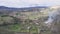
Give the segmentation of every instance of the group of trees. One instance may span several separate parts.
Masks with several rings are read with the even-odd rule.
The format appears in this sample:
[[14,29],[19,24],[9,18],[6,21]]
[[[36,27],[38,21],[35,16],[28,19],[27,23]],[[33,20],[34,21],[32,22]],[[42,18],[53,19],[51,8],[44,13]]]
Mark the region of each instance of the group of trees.
[[[36,12],[34,13],[34,12],[33,13],[31,11],[32,15],[30,16],[30,14],[29,13],[31,12],[28,12],[28,14],[26,14],[28,16],[27,19],[23,19],[25,17],[21,18],[21,16],[25,16],[25,14],[22,12],[22,14],[19,13],[16,13],[16,16],[14,16],[15,14],[13,12],[12,15],[2,15],[0,16],[0,26],[2,26],[2,30],[4,28],[4,30],[7,30],[10,31],[10,34],[13,31],[14,34],[18,32],[27,32],[31,34],[49,34],[50,33],[50,30],[45,25],[43,22],[46,21],[48,17],[46,17],[44,16],[43,18],[42,15],[40,16],[40,13],[39,12],[36,13]],[[37,20],[34,20],[29,18],[35,18],[36,19],[35,17],[39,18]],[[36,16],[39,16],[39,17]],[[20,15],[22,15],[20,16]],[[18,17],[20,17],[18,18]],[[29,15],[28,14],[29,14]],[[21,19],[20,18],[21,18]],[[0,27],[1,28],[1,27]],[[1,33],[1,32],[0,32]],[[6,32],[5,33],[6,33]],[[48,32],[48,33],[47,33]]]
[[[42,34],[42,33],[44,33],[44,32],[48,32],[49,29],[44,25],[43,21],[47,19],[44,19],[45,17],[40,18],[37,20],[24,19],[24,20],[19,19],[13,16],[9,16],[9,15],[2,15],[2,16],[0,16],[0,26],[2,26],[4,28],[5,27],[5,29],[8,29],[8,32],[10,29],[11,31],[15,31],[15,32],[29,32],[31,34],[32,33],[40,34],[40,33]],[[8,25],[10,25],[8,26]],[[43,32],[41,33],[41,32]],[[41,20],[41,21],[40,21]],[[4,26],[3,25],[4,25]],[[7,26],[6,26],[7,25]]]

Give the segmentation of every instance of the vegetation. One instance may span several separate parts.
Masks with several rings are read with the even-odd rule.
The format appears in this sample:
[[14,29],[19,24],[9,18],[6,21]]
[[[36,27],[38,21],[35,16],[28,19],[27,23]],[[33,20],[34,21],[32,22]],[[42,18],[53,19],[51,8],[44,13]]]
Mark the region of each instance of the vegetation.
[[[45,26],[45,23],[43,23],[47,20],[48,16],[47,12],[45,13],[46,12],[41,12],[41,11],[48,11],[46,10],[42,10],[40,11],[37,11],[33,12],[35,11],[31,11],[29,12],[30,11],[22,12],[12,12],[7,14],[5,13],[6,14],[1,14],[0,17],[0,34],[17,34],[23,32],[23,33],[26,32],[30,34],[50,34],[51,32],[49,28]],[[2,33],[3,32],[5,33]]]

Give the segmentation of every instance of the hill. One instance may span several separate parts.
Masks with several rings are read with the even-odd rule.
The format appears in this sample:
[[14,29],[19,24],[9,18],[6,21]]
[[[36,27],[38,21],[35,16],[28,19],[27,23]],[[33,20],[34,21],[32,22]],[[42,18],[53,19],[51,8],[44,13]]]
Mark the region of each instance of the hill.
[[41,6],[29,7],[20,8],[16,8],[10,7],[0,6],[0,10],[15,10],[13,11],[18,10],[22,11],[25,10],[30,10],[35,9],[44,8],[48,8],[45,6]]

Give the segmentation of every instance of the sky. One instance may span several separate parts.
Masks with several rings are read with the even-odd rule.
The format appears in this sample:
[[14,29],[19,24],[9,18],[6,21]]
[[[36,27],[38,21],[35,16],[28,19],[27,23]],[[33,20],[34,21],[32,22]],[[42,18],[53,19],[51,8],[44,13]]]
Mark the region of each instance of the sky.
[[0,6],[4,6],[11,7],[16,7],[21,8],[19,7],[24,7],[37,6],[51,6],[56,5],[60,5],[60,0],[0,0]]

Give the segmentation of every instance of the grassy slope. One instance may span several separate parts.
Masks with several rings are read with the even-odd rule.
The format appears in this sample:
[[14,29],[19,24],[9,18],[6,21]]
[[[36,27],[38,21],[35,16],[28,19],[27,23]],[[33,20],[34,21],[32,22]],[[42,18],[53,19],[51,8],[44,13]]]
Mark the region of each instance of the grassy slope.
[[[5,26],[1,27],[2,28],[10,30],[16,32],[29,32],[29,28],[28,30],[27,27],[31,26],[30,32],[34,32],[37,33],[38,32],[38,28],[40,28],[41,26],[42,28],[43,24],[39,24],[39,25],[39,27],[38,26],[37,24],[36,26],[33,22],[31,25],[29,21],[27,25],[26,23],[24,24],[18,24]],[[24,16],[26,16],[24,18],[32,20],[38,19],[37,20],[40,18],[42,18],[40,20],[44,18],[45,17],[47,17],[47,12],[46,11],[48,10],[43,10],[46,12],[19,12],[21,13],[17,12],[19,14],[14,17],[19,17],[23,15]]]

